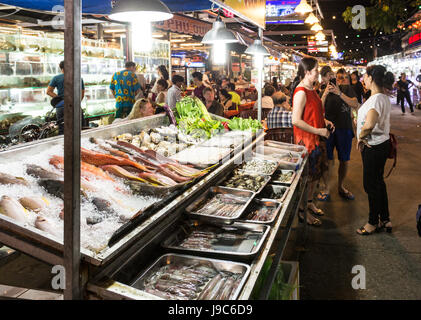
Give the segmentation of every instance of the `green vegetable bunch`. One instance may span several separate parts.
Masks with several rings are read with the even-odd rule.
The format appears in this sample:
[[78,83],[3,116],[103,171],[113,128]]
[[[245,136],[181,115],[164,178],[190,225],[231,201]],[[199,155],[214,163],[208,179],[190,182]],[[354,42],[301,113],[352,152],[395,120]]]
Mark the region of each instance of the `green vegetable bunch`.
[[204,138],[209,139],[215,134],[224,129],[223,125],[220,121],[212,119],[202,101],[196,97],[186,97],[176,104],[177,113],[176,117],[179,129],[187,134],[191,135],[195,138],[203,139]]
[[233,130],[250,131],[255,132],[263,128],[262,124],[257,120],[251,119],[252,118],[246,119],[235,117],[234,118],[228,121],[228,125],[231,130]]

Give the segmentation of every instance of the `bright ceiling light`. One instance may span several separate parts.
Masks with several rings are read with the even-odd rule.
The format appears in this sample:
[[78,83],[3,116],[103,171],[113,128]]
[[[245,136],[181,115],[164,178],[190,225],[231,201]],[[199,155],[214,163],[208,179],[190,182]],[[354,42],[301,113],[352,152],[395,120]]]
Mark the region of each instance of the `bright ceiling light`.
[[332,43],[329,47],[329,49],[331,52],[335,52],[336,50],[336,48]]
[[180,46],[201,46],[204,44],[200,43],[181,43]]
[[319,23],[319,19],[311,12],[310,14],[305,21],[306,24],[310,24],[312,25],[316,23]]
[[220,42],[223,43],[232,43],[239,42],[238,40],[232,32],[227,29],[224,22],[218,17],[216,21],[213,24],[212,29],[207,32],[203,38],[202,41],[203,44],[212,44]]
[[315,38],[318,41],[324,41],[326,38],[325,34],[322,32],[320,31],[316,33]]
[[121,29],[122,28],[118,29],[108,29],[104,30],[104,33],[121,33],[126,32],[126,29]]
[[311,27],[312,32],[313,31],[314,31],[318,32],[324,29],[323,28],[319,23],[317,23],[315,24]]
[[155,21],[161,21],[171,19],[173,15],[165,4],[158,0],[118,0],[115,4],[111,11],[109,18],[114,20],[127,22],[146,21],[152,22]]
[[171,43],[181,42],[185,42],[187,40],[183,39],[173,39],[172,38]]
[[297,7],[295,8],[295,12],[298,13],[303,14],[308,13],[313,11],[312,7],[308,4],[306,0],[301,0],[301,1]]

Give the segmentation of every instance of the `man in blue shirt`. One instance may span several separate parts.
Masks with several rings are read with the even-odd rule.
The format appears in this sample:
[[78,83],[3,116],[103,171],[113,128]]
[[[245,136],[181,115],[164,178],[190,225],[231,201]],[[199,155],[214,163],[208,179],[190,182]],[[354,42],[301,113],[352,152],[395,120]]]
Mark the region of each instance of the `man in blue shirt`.
[[112,93],[116,100],[116,113],[115,118],[125,118],[130,113],[135,102],[135,98],[141,89],[140,85],[135,74],[136,68],[136,64],[133,62],[127,62],[125,66],[125,70],[119,71],[114,74],[111,80],[110,89]]
[[[62,73],[52,78],[47,89],[47,95],[53,98],[50,103],[56,108],[56,114],[57,122],[59,126],[59,133],[60,135],[64,133],[64,61],[61,61],[59,65],[61,72]],[[84,83],[82,78],[81,81],[81,100],[83,100],[85,92],[85,88]],[[84,118],[83,114],[83,110],[81,110],[82,114],[82,124]],[[53,91],[57,88],[57,94]]]

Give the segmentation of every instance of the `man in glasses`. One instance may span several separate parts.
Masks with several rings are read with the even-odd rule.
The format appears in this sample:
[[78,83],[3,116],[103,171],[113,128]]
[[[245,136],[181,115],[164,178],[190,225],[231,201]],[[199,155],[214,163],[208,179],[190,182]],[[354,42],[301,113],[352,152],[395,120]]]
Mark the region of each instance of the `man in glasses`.
[[335,129],[327,140],[327,150],[329,162],[329,169],[323,177],[325,184],[325,189],[318,194],[317,199],[321,201],[327,201],[330,197],[331,182],[330,179],[334,165],[334,150],[337,149],[339,163],[338,176],[338,192],[341,197],[348,200],[354,200],[354,195],[344,187],[344,182],[347,174],[352,146],[352,141],[354,134],[352,120],[352,109],[358,109],[359,104],[354,91],[347,80],[347,74],[345,69],[338,69],[336,76],[330,67],[322,67],[321,74],[325,89],[322,95],[322,100],[325,110],[325,117],[334,124]]

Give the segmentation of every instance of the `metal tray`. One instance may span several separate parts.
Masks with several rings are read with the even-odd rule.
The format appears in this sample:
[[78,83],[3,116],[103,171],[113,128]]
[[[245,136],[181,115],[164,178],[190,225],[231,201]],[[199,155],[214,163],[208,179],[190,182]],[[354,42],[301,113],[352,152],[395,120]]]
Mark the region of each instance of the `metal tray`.
[[[259,157],[254,157],[244,162],[238,169],[238,170],[247,174],[251,174],[262,175],[272,176],[275,173],[279,166],[279,162],[272,160],[267,159],[263,159]],[[253,160],[256,159],[273,163],[276,165],[273,170],[269,173],[266,173],[244,169],[240,168],[248,162]]]
[[144,284],[144,280],[155,273],[156,273],[157,269],[166,265],[175,264],[191,265],[200,264],[212,267],[219,271],[226,271],[234,273],[239,273],[243,275],[241,281],[236,290],[232,299],[235,300],[237,299],[249,275],[250,271],[250,267],[246,264],[228,261],[197,257],[186,255],[174,254],[170,253],[162,256],[155,261],[140,277],[135,280],[131,286],[141,290],[145,290]]
[[[244,174],[251,175],[256,175],[263,176],[265,179],[265,181],[261,187],[256,191],[254,191],[246,189],[237,188],[222,186],[225,188],[233,189],[234,190],[247,191],[254,192],[256,195],[260,193],[266,186],[270,181],[271,180],[271,176],[266,175],[262,175],[254,173],[250,173],[244,172]],[[217,183],[219,185],[224,182],[230,179],[234,174],[234,172],[231,174],[227,176],[229,177],[225,178],[225,177]]]
[[[275,185],[270,184],[266,186],[266,187],[262,192],[261,196],[265,199],[269,199],[274,201],[282,203],[284,202],[289,190],[289,188],[285,186]],[[277,192],[282,191],[280,190],[285,191],[280,199],[274,199],[270,197],[270,192]]]
[[[236,219],[241,216],[244,211],[250,203],[254,197],[255,193],[251,191],[221,187],[211,187],[203,194],[191,204],[186,208],[186,212],[194,216],[205,217],[215,219],[221,221],[232,222]],[[206,198],[214,194],[230,194],[242,197],[249,198],[244,204],[241,209],[239,209],[236,215],[232,217],[223,217],[211,215],[199,214],[194,211],[195,207]]]
[[[243,222],[257,224],[272,224],[276,219],[282,207],[282,203],[279,202],[274,200],[268,199],[254,199],[250,206],[246,210],[243,215],[238,221]],[[261,206],[276,207],[275,212],[274,212],[272,217],[270,220],[264,221],[248,220],[246,219],[250,212],[256,208],[256,206]]]
[[[259,252],[265,240],[270,229],[270,227],[268,226],[237,222],[231,225],[219,225],[193,220],[187,220],[176,227],[170,237],[164,241],[161,245],[165,248],[193,254],[216,254],[219,256],[224,256],[225,258],[234,260],[241,258],[253,259]],[[256,239],[250,252],[229,250],[225,249],[228,247],[234,247],[233,243],[225,244],[222,238],[217,245],[221,248],[205,249],[199,249],[185,248],[180,246],[181,242],[187,238],[193,231],[198,230],[206,230],[206,229],[214,231],[216,234],[229,233],[231,232],[235,234],[236,232],[241,231],[245,232],[250,231],[255,233],[258,237],[236,240],[243,242],[237,245],[238,248],[246,245],[245,241],[253,241],[253,238],[257,238]],[[224,240],[230,242],[234,242],[230,240]]]
[[264,146],[282,149],[299,153],[306,153],[307,151],[308,150],[304,146],[293,144],[289,144],[277,141],[269,140],[265,140],[264,142]]
[[[296,174],[297,173],[293,170],[282,170],[282,169],[275,172],[275,176],[272,179],[272,183],[286,185],[291,185],[295,178]],[[278,173],[279,174],[286,174],[291,172],[292,174],[290,180],[286,181],[277,180]]]

